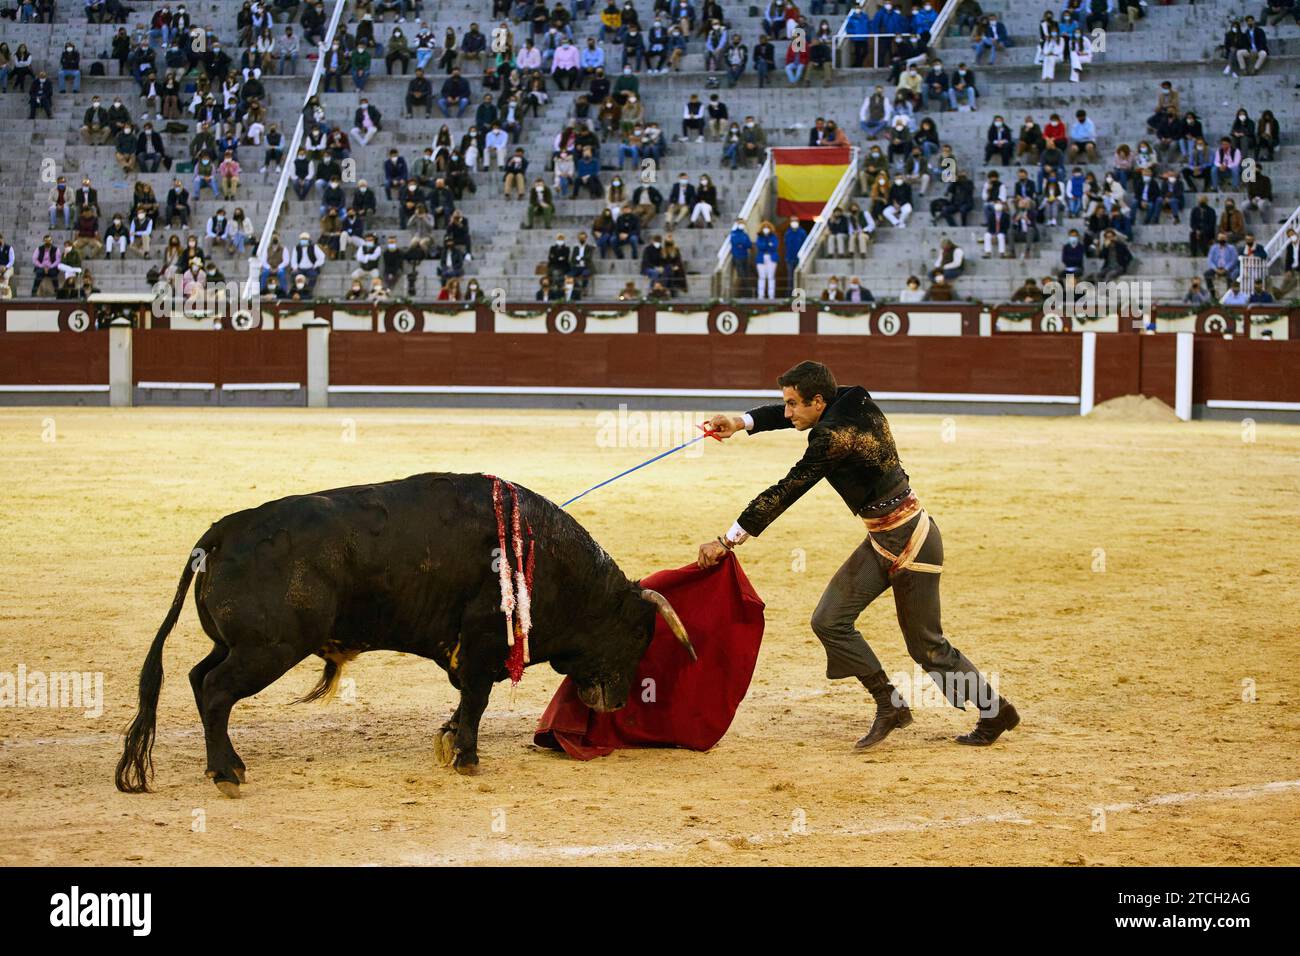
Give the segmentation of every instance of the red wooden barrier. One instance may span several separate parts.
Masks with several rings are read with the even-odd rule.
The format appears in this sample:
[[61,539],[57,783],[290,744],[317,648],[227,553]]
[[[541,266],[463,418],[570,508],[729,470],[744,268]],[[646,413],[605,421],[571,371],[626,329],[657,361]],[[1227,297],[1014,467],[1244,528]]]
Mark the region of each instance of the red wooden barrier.
[[108,358],[108,336],[96,334],[70,334],[54,336],[41,332],[14,332],[5,334],[0,342],[0,385],[107,385],[109,381]]
[[149,329],[133,332],[134,382],[210,382],[215,384],[293,382],[306,386],[306,333],[302,331],[277,331],[247,332],[223,331],[205,334],[178,330]]

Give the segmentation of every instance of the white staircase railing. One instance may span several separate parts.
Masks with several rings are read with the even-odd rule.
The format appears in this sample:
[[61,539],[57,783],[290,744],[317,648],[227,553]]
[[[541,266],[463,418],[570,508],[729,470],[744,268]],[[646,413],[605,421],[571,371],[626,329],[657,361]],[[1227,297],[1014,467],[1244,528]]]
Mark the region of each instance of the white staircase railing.
[[[890,40],[898,34],[848,34],[847,15],[834,36],[832,45],[833,61],[838,68],[846,67],[843,50],[846,43],[851,40],[870,40],[872,45],[871,62],[878,68],[883,68],[879,54],[881,41]],[[955,13],[959,0],[946,0],[930,30],[929,50],[936,50]]]
[[312,96],[316,95],[323,77],[326,54],[331,46],[348,0],[335,0],[335,5],[322,43],[318,49],[315,67],[307,90],[298,111],[298,116],[292,137],[283,157],[280,174],[261,237],[254,254],[249,259],[249,276],[244,289],[245,299],[253,299],[260,294],[261,268],[265,261],[266,253],[276,229],[293,168],[293,162],[304,137],[304,122],[303,109]]
[[[769,195],[775,184],[771,147],[769,147],[762,165],[746,199],[736,217],[745,223],[747,231],[754,233],[759,222],[766,217]],[[717,264],[713,278],[713,298],[730,298],[732,290],[732,260],[729,228],[717,255]]]
[[792,289],[801,289],[805,287],[804,282],[806,271],[816,259],[820,246],[826,238],[829,218],[829,211],[833,211],[851,195],[857,177],[860,151],[859,147],[853,146],[851,150],[849,163],[831,195],[828,199],[799,252],[791,282]]

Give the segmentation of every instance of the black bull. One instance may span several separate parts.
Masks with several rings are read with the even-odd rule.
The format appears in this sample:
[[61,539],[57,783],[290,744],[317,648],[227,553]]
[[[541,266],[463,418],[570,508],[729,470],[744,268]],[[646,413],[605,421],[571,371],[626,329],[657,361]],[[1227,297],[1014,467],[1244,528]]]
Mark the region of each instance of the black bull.
[[[261,691],[311,654],[326,660],[320,681],[303,701],[325,696],[335,688],[343,664],[365,650],[398,651],[431,659],[445,669],[461,703],[436,736],[437,757],[465,774],[476,771],[478,727],[494,682],[504,679],[509,650],[497,568],[498,534],[490,476],[430,472],[401,480],[287,497],[229,515],[213,524],[197,543],[141,671],[138,712],[128,728],[115,783],[124,793],[148,790],[165,640],[177,620],[193,577],[197,616],[214,647],[188,674],[205,732],[208,774],[225,794],[236,797],[246,771],[227,734],[232,705]],[[693,658],[694,651],[679,620],[665,599],[629,580],[582,526],[549,500],[516,485],[522,517],[531,527],[535,543],[530,663],[546,662],[575,681],[583,701],[597,710],[613,710],[625,705],[636,668],[653,636],[656,614],[661,612]],[[509,550],[510,496],[503,494]]]

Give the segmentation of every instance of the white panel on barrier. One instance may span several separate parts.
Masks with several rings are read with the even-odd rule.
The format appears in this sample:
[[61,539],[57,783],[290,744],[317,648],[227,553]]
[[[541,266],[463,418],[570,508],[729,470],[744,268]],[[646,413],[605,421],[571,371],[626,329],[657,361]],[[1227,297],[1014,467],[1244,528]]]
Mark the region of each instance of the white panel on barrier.
[[768,313],[755,312],[750,315],[745,328],[747,334],[799,335],[800,316],[798,312],[786,311],[766,312]]
[[1267,339],[1282,340],[1289,339],[1289,316],[1281,315],[1274,319],[1270,317],[1270,321],[1261,321],[1262,316],[1252,316],[1250,328],[1250,339]]
[[962,334],[962,316],[960,312],[952,311],[908,311],[908,334],[916,336],[958,336]]
[[636,334],[639,329],[639,318],[636,310],[620,312],[611,312],[589,311],[586,315],[585,332],[603,334]]
[[282,309],[279,314],[278,328],[282,330],[298,330],[304,328],[304,323],[315,318],[315,310],[288,311]]
[[708,312],[699,312],[656,311],[655,320],[655,332],[659,334],[708,334]]
[[548,331],[547,326],[547,315],[545,311],[539,314],[515,314],[504,312],[494,312],[494,328],[497,333],[517,334],[522,333],[540,333],[544,334]]
[[817,333],[823,335],[867,335],[871,334],[870,323],[871,317],[869,312],[848,316],[819,310],[817,317]]
[[35,309],[31,310],[10,308],[6,310],[6,329],[10,332],[59,332],[58,318],[59,314],[57,310]]
[[215,329],[215,317],[208,315],[195,316],[178,312],[170,315],[170,329],[177,330],[208,331]]
[[474,333],[477,328],[477,316],[475,311],[469,310],[455,313],[429,312],[424,313],[423,331],[431,333]]
[[1198,316],[1195,312],[1186,315],[1173,317],[1156,317],[1155,321],[1157,333],[1196,332],[1198,323]]

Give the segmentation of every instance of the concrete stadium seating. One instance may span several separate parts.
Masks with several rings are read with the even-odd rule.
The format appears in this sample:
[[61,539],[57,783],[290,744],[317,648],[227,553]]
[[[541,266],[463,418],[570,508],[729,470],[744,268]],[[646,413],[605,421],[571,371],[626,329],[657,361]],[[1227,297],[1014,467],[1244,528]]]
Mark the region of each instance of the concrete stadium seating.
[[[1276,195],[1273,224],[1250,223],[1262,241],[1300,201],[1300,174],[1289,141],[1300,118],[1296,91],[1300,30],[1291,22],[1268,30],[1274,54],[1261,76],[1236,79],[1224,76],[1214,51],[1227,17],[1260,11],[1224,0],[1154,7],[1129,32],[1117,16],[1101,55],[1078,84],[1067,83],[1064,69],[1051,87],[1039,81],[1031,41],[1045,5],[986,0],[985,9],[1000,12],[1017,44],[992,66],[976,67],[982,94],[977,112],[933,114],[942,137],[977,184],[984,179],[983,134],[993,114],[1002,112],[1014,128],[1026,113],[1043,122],[1052,110],[1068,116],[1085,107],[1099,127],[1101,164],[1089,168],[1101,177],[1115,144],[1145,139],[1144,119],[1152,112],[1160,79],[1170,79],[1215,138],[1225,132],[1237,107],[1272,108],[1281,122],[1284,146],[1268,169]],[[132,184],[117,171],[111,146],[84,146],[77,131],[92,93],[139,103],[133,80],[116,76],[116,62],[106,61],[107,77],[89,77],[91,58],[108,47],[116,26],[87,24],[79,7],[65,1],[56,26],[0,21],[0,36],[14,49],[22,42],[57,82],[57,52],[70,37],[84,53],[81,94],[55,94],[54,119],[26,120],[27,97],[12,91],[0,97],[0,116],[11,133],[0,168],[0,229],[17,250],[15,293],[24,297],[30,288],[31,251],[49,229],[42,163],[51,158],[74,187],[87,174],[99,189],[104,212],[127,211]],[[955,286],[962,299],[1004,300],[1026,275],[1042,276],[1056,266],[1069,220],[1046,232],[1037,254],[1029,262],[979,258],[982,223],[977,210],[964,230],[930,226],[926,206],[942,185],[934,183],[905,231],[882,224],[870,254],[856,259],[817,258],[810,273],[808,294],[818,295],[830,275],[859,275],[878,297],[893,297],[907,274],[926,275],[942,237],[949,233],[965,250],[970,264]],[[692,91],[707,99],[701,38],[693,38],[680,74],[640,77],[647,112],[673,140],[659,171],[659,188],[665,194],[680,171],[710,174],[719,189],[721,212],[712,229],[675,229],[688,266],[691,297],[707,298],[718,249],[756,173],[724,169],[718,143],[677,142],[682,105]],[[471,225],[474,255],[466,270],[486,289],[504,288],[511,299],[531,299],[536,288],[534,269],[559,231],[569,238],[589,227],[601,204],[589,199],[561,199],[552,229],[522,229],[525,202],[501,200],[501,174],[477,173],[478,192],[460,203]],[[840,70],[829,89],[816,84],[792,90],[779,70],[764,90],[749,69],[736,89],[718,89],[734,119],[752,113],[765,125],[770,145],[804,145],[814,116],[839,121],[855,144],[864,144],[856,119],[866,89],[885,81],[884,71]],[[384,128],[368,146],[354,150],[359,175],[379,192],[380,215],[369,223],[378,234],[407,238],[399,229],[395,205],[382,197],[382,163],[391,147],[413,162],[445,121],[457,142],[474,117],[472,106],[463,119],[402,118],[407,76],[387,76],[378,57],[365,94],[385,115]],[[1152,282],[1156,300],[1181,298],[1187,279],[1205,267],[1186,253],[1187,225],[1136,226],[1134,275]],[[530,159],[530,179],[546,167],[552,142],[578,94],[552,88],[540,119],[526,121],[521,141]],[[303,52],[297,77],[265,77],[271,116],[289,136],[313,65]],[[490,6],[481,0],[428,0],[422,13],[439,37],[448,25],[462,32],[472,20],[491,32]],[[240,155],[246,172],[238,200],[259,228],[267,221],[275,180],[261,181],[261,148]],[[599,260],[588,299],[612,300],[630,279],[644,289],[636,260]],[[133,259],[91,264],[98,284],[104,291],[145,291],[145,264]],[[276,229],[287,241],[302,231],[318,233],[317,197],[300,202],[290,193]],[[234,55],[236,3],[190,2],[195,24],[212,24]],[[345,92],[322,94],[330,122],[349,126],[360,95],[345,81]],[[751,46],[761,23],[747,2],[723,1],[730,23]],[[320,297],[344,293],[353,263],[329,262],[318,287]],[[950,32],[940,49],[946,67],[973,60],[969,39]],[[432,298],[440,286],[430,262],[422,264],[418,295]],[[193,207],[196,232],[218,203],[207,192]],[[220,253],[217,261],[230,278],[246,275],[246,261]],[[144,174],[162,200],[173,174]],[[600,25],[595,14],[576,23],[575,36],[593,35]],[[132,34],[154,8],[136,4],[128,28]],[[189,134],[167,137],[170,152],[185,152]],[[472,65],[465,74],[481,99],[480,69]],[[613,166],[618,144],[604,145],[602,164]],[[384,43],[395,25],[390,16],[375,31]],[[617,72],[618,51],[609,44],[611,75]],[[432,63],[427,71],[436,88],[443,76]],[[153,244],[159,250],[170,231],[162,229]],[[639,2],[643,22],[650,16],[650,4]],[[416,25],[410,19],[402,28],[412,38]],[[663,232],[661,216],[648,231]],[[837,28],[842,15],[827,18]]]

